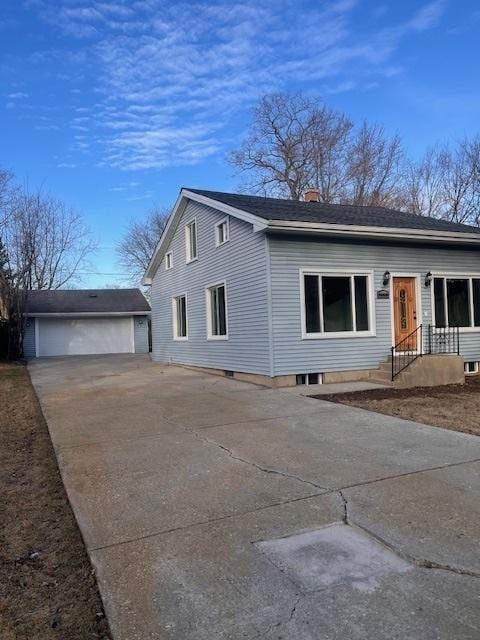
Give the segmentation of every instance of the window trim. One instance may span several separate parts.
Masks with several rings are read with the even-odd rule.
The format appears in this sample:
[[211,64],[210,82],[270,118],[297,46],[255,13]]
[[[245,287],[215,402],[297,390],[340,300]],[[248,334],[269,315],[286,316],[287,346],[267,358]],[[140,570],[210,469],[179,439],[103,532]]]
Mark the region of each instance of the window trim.
[[[188,296],[186,292],[175,295],[172,298],[172,320],[173,340],[181,342],[188,341],[189,332],[188,311]],[[184,297],[185,299],[185,312],[186,336],[178,336],[177,311],[177,301]]]
[[[218,247],[222,246],[230,241],[230,232],[229,217],[227,216],[215,224],[215,246]],[[219,229],[224,223],[226,226],[226,239],[219,243],[219,232],[218,234]]]
[[[228,301],[228,297],[227,284],[226,279],[222,281],[218,281],[205,287],[206,313],[206,318],[207,340],[218,341],[228,341],[229,339]],[[226,335],[213,335],[212,330],[211,297],[211,290],[222,285],[225,291],[225,313]]]
[[[197,218],[193,217],[192,219],[188,221],[185,225],[185,246],[186,264],[189,264],[198,260],[198,231]],[[193,222],[195,225],[195,237],[196,255],[192,258],[190,253],[191,249],[190,242],[190,229]]]
[[457,272],[453,273],[445,272],[432,272],[431,297],[431,312],[432,324],[436,327],[435,301],[434,290],[434,284],[433,280],[436,278],[444,278],[444,299],[446,304],[445,311],[448,321],[448,305],[446,287],[446,280],[448,279],[469,280],[468,290],[470,303],[469,314],[471,325],[464,327],[459,327],[460,333],[480,333],[480,326],[474,326],[473,284],[472,279],[480,279],[480,273],[475,272],[466,274]]
[[[165,254],[165,270],[171,270],[173,267],[173,251],[170,251]],[[170,266],[168,266],[168,261],[170,257]]]
[[[374,285],[374,270],[359,270],[350,268],[326,269],[320,269],[317,267],[303,267],[299,270],[300,290],[301,340],[333,339],[344,338],[352,338],[375,337],[376,335]],[[356,326],[355,299],[355,292],[352,283],[355,276],[367,276],[367,306],[369,326],[369,331],[357,331],[327,332],[323,331],[314,333],[307,333],[306,328],[305,297],[305,290],[304,279],[305,275],[311,275],[320,277],[325,276],[349,277],[351,282],[350,291],[350,295],[352,306],[352,316],[353,326]],[[321,287],[319,287],[320,319],[321,325],[323,312]]]

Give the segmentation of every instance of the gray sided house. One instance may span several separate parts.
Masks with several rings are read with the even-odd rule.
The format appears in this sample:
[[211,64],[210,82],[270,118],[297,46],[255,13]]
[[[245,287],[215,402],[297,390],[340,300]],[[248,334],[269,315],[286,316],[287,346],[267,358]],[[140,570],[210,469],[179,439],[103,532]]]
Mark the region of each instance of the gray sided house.
[[150,315],[150,305],[139,289],[115,289],[79,290],[52,290],[30,291],[27,298],[26,317],[26,328],[24,338],[24,357],[103,354],[114,353],[149,353],[148,326]]
[[377,207],[326,205],[317,201],[300,202],[182,188],[168,224],[147,271],[144,282],[151,285],[153,360],[196,366],[261,381],[274,386],[292,384],[307,379],[329,381],[370,377],[388,359],[393,345],[396,354],[457,350],[457,337],[468,372],[477,371],[480,360],[480,229]]

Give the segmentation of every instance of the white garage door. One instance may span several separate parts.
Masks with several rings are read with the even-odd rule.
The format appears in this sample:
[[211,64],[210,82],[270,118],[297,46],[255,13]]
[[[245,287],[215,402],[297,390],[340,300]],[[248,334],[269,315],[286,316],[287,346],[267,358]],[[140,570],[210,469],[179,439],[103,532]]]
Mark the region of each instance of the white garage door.
[[123,317],[119,318],[79,318],[75,319],[55,318],[37,318],[37,356],[76,355],[118,353],[128,353],[134,351],[133,325],[131,317]]

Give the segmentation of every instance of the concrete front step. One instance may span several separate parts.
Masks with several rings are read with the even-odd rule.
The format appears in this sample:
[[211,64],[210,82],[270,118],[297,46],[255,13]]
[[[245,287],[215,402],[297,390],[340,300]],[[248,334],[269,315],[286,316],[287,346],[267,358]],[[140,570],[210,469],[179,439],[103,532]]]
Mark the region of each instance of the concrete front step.
[[371,381],[377,383],[400,388],[411,388],[419,386],[434,386],[450,384],[460,384],[464,383],[463,357],[449,354],[447,355],[424,355],[411,362],[409,366],[404,369],[396,376],[394,381],[391,380],[391,356],[385,361],[380,364],[379,368],[372,373],[370,377]]

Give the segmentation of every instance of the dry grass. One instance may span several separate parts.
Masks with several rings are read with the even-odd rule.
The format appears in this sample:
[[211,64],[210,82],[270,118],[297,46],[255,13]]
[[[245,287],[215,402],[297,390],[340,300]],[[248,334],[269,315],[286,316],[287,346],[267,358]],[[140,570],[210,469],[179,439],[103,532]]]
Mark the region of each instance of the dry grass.
[[73,640],[106,639],[110,637],[94,575],[62,484],[45,422],[25,367],[20,364],[0,364],[0,637],[4,640],[43,640],[58,639]]
[[381,413],[435,426],[472,434],[480,436],[480,376],[466,378],[466,385],[451,385],[439,387],[425,387],[410,389],[398,389],[390,388],[340,394],[324,395],[316,396],[320,399],[328,400],[362,408]]

